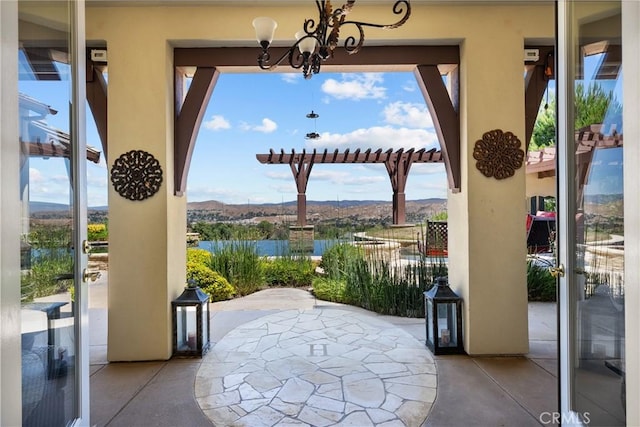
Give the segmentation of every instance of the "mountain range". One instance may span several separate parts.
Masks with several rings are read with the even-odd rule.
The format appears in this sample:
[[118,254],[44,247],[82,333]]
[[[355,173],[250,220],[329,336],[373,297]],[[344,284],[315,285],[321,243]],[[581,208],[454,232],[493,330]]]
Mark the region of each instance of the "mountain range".
[[[208,201],[189,202],[187,206],[189,222],[198,221],[220,221],[257,218],[261,220],[280,221],[285,217],[295,216],[297,212],[297,201],[291,201],[276,203],[254,204],[227,204],[219,201],[212,200]],[[338,218],[349,218],[353,220],[376,219],[386,219],[392,216],[392,201],[366,200],[347,200],[313,201],[307,201],[307,215],[308,219],[323,220]],[[406,208],[407,220],[421,219],[437,213],[446,211],[447,199],[434,198],[428,199],[406,201]],[[30,211],[32,216],[51,219],[69,216],[69,205],[65,204],[42,202],[30,202]],[[97,220],[108,215],[108,206],[95,206],[88,209],[90,220]]]

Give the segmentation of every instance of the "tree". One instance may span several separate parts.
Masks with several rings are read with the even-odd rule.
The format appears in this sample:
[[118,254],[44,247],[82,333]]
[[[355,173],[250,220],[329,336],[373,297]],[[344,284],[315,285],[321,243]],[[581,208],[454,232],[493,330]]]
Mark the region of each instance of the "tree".
[[[592,82],[585,92],[584,84],[580,83],[576,86],[575,103],[575,128],[579,129],[592,124],[601,124],[607,117],[611,123],[617,123],[621,125],[622,106],[614,96],[613,91],[606,92],[598,83]],[[545,109],[540,112],[536,121],[530,144],[530,150],[534,151],[549,146],[554,146],[556,142],[556,123],[555,112],[556,101],[554,97]]]
[[555,99],[552,99],[551,103],[548,105],[539,113],[535,124],[529,149],[532,151],[536,151],[548,146],[554,146],[556,141]]
[[269,221],[263,220],[257,225],[257,227],[261,234],[263,239],[269,239],[272,235],[274,231],[275,226],[271,223]]

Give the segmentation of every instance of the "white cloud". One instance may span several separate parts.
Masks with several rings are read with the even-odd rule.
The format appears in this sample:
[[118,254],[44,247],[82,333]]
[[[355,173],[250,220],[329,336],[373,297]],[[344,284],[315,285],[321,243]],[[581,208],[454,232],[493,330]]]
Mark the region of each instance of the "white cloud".
[[389,104],[385,107],[383,113],[385,120],[385,122],[393,125],[404,126],[415,128],[433,128],[433,124],[431,116],[425,104],[409,103],[398,101]]
[[290,179],[291,183],[287,185],[270,185],[269,188],[275,192],[277,193],[292,194],[297,194],[297,189],[294,183],[293,184],[293,180],[292,176],[289,176],[289,181]]
[[402,87],[403,90],[407,92],[414,92],[416,91],[418,87],[416,82],[415,79],[413,80],[408,80]]
[[89,172],[87,174],[87,186],[89,187],[96,188],[100,188],[104,189],[107,188],[107,179],[106,174],[100,174],[100,175]]
[[429,175],[446,174],[446,169],[445,171],[444,163],[414,163],[411,168],[410,174],[421,175]]
[[321,170],[319,170],[317,168],[312,171],[311,177],[310,175],[310,180],[317,181],[325,181],[335,183],[343,182],[350,174],[346,171]]
[[268,118],[263,118],[261,124],[262,125],[251,125],[245,122],[241,122],[241,129],[247,131],[255,131],[265,133],[270,133],[274,132],[277,128],[277,123],[272,120]]
[[34,168],[29,168],[29,182],[32,184],[42,182],[45,180],[43,175],[42,174],[38,169]]
[[329,182],[333,184],[352,185],[360,185],[375,184],[386,181],[387,177],[382,175],[378,176],[355,176],[349,172],[345,171],[316,170],[318,169],[312,171],[310,178],[310,182],[315,181],[320,181]]
[[361,74],[343,74],[340,81],[333,79],[326,79],[321,88],[324,93],[337,99],[349,99],[353,100],[372,99],[382,99],[386,97],[386,87],[380,85],[383,81],[383,75],[380,73],[365,73]]
[[221,115],[213,115],[211,120],[203,122],[204,128],[214,131],[225,129],[230,129],[231,127],[230,122]]
[[401,148],[407,150],[412,148],[417,149],[429,149],[434,148],[439,149],[439,144],[435,132],[422,129],[394,128],[390,126],[375,127],[360,129],[344,134],[340,134],[322,133],[320,139],[307,142],[307,149],[311,149],[315,148],[321,150],[327,149],[332,150],[338,149],[342,150],[347,148],[353,151],[358,148],[362,150],[371,149],[374,151],[378,149],[388,150],[389,149],[397,150]]
[[282,80],[286,83],[292,84],[296,84],[301,81],[303,76],[301,72],[297,73],[287,73],[280,75],[282,76]]
[[60,185],[64,187],[65,186],[69,186],[70,184],[70,180],[69,175],[65,174],[55,174],[57,175],[53,175],[49,178],[50,182],[52,182]]
[[273,132],[277,129],[277,125],[274,121],[267,118],[262,119],[262,125],[258,126],[257,125],[254,129],[257,131],[265,133],[269,133]]
[[266,172],[265,175],[269,178],[277,180],[289,180],[293,179],[293,176],[291,172]]
[[[425,197],[447,198],[447,192],[448,184],[446,173],[444,173],[431,175],[428,179],[423,177],[413,180],[409,177],[413,189],[426,192]],[[413,172],[413,166],[411,171]]]

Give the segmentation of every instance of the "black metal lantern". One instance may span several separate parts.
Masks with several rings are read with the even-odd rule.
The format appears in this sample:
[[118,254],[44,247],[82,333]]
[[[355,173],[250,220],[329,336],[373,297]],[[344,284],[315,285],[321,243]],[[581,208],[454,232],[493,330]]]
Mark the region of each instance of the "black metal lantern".
[[210,348],[210,329],[209,308],[208,303],[210,297],[197,286],[188,285],[177,299],[172,302],[173,338],[173,355],[180,357],[201,357]]
[[462,299],[449,288],[447,277],[438,277],[432,288],[428,291],[424,292],[425,298],[426,336],[426,344],[435,355],[464,353],[462,337]]

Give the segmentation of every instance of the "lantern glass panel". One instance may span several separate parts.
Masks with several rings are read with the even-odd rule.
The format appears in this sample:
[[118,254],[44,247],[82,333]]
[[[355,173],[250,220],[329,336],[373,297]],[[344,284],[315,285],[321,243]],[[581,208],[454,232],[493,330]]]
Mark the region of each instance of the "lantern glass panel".
[[177,323],[176,327],[177,337],[177,351],[197,350],[197,313],[196,315],[197,308],[194,306],[176,306],[176,312],[177,314],[176,319]]
[[427,342],[434,344],[433,329],[433,304],[431,299],[427,299],[426,315],[427,323],[426,333],[427,335]]
[[437,305],[437,309],[438,345],[441,347],[455,347],[458,345],[457,340],[458,333],[456,325],[457,314],[456,311],[456,303],[442,303]]
[[203,347],[206,347],[208,342],[209,342],[209,329],[208,331],[209,324],[208,320],[209,316],[208,303],[204,303],[206,304],[203,304],[201,312],[202,312],[202,331]]

